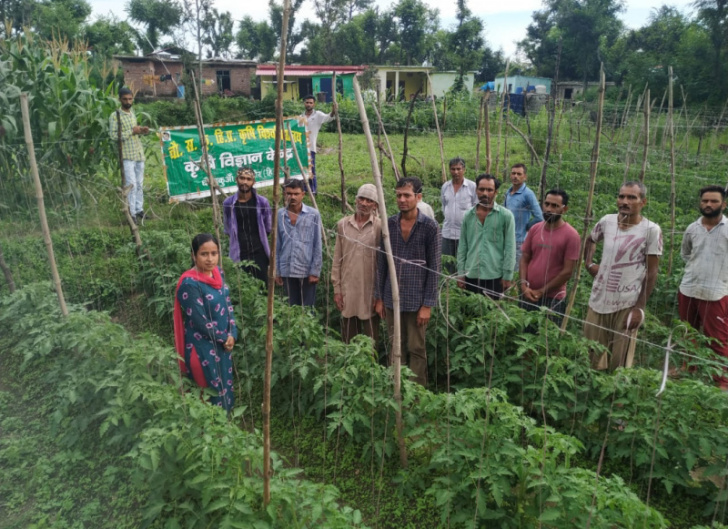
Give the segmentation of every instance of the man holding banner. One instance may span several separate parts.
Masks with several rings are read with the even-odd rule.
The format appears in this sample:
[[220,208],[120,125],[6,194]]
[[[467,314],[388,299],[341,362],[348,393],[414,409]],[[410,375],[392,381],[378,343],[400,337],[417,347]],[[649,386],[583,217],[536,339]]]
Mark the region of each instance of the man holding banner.
[[337,105],[334,101],[330,115],[315,109],[315,100],[314,96],[309,94],[303,98],[305,111],[299,118],[299,123],[304,124],[308,135],[310,157],[311,177],[309,180],[311,190],[315,195],[317,192],[316,167],[315,163],[317,148],[317,137],[322,125],[332,120],[337,111]]
[[251,261],[255,264],[243,266],[243,271],[266,283],[269,263],[269,251],[268,237],[272,228],[272,218],[270,205],[266,198],[257,194],[253,187],[255,183],[255,172],[249,167],[241,167],[237,172],[236,182],[238,187],[238,192],[226,199],[223,203],[224,231],[230,237],[229,246],[229,256],[234,262]]

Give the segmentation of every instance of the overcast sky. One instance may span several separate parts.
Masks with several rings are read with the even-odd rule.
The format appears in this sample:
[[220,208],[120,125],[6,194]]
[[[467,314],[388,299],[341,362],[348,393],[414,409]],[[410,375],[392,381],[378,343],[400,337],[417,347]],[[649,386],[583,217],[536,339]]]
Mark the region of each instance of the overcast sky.
[[[524,37],[526,27],[531,21],[532,11],[542,8],[541,0],[521,0],[516,3],[519,10],[514,10],[515,5],[505,2],[490,0],[469,0],[468,5],[474,15],[480,17],[486,24],[486,38],[490,46],[497,49],[502,47],[507,56],[513,56],[516,51],[516,42]],[[230,11],[237,22],[248,14],[257,20],[268,19],[268,2],[264,0],[253,2],[243,2],[239,0],[215,0],[215,7],[222,11]],[[625,0],[626,10],[622,13],[621,18],[629,28],[638,28],[646,23],[652,9],[657,8],[666,2],[658,0]],[[103,16],[112,13],[121,19],[126,19],[126,14],[124,10],[127,0],[89,0],[93,10],[92,17]],[[441,25],[447,29],[455,24],[456,1],[424,0],[429,6],[439,8]],[[302,18],[313,18],[313,0],[306,0],[301,9]],[[691,2],[682,0],[668,3],[686,13],[692,13]],[[390,0],[375,0],[380,7],[385,9],[394,3]]]

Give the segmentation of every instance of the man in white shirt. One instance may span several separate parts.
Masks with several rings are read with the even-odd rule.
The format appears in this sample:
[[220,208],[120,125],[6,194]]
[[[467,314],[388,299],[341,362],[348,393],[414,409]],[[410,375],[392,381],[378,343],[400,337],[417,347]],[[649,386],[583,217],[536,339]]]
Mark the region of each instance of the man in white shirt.
[[[442,255],[452,256],[456,262],[461,226],[465,213],[478,203],[475,183],[464,176],[466,171],[465,163],[462,158],[457,157],[450,160],[449,165],[451,180],[444,183],[441,189],[441,196],[442,210],[444,219],[442,229]],[[444,266],[449,273],[454,273],[456,266],[451,263]]]
[[[618,367],[632,367],[637,330],[644,319],[644,309],[656,282],[659,260],[663,247],[661,230],[658,225],[641,216],[641,212],[646,202],[646,188],[642,183],[634,181],[624,182],[620,189],[617,201],[618,213],[604,216],[593,229],[586,242],[584,256],[587,272],[595,278],[593,285],[584,326],[584,334],[586,338],[599,342],[610,350],[611,354],[590,355],[593,369],[613,371]],[[596,246],[601,240],[604,245],[600,264],[592,262]]]
[[[722,186],[712,185],[701,188],[699,208],[702,216],[689,226],[684,235],[681,250],[682,257],[685,262],[685,272],[679,288],[678,298],[680,318],[709,337],[716,339],[709,345],[716,354],[722,357],[724,362],[728,362],[728,267],[725,262],[728,257],[728,220],[722,213],[726,207],[726,191]],[[721,376],[716,376],[715,380],[723,390],[728,391],[728,373]],[[728,371],[728,365],[723,366],[724,371]]]
[[321,127],[325,123],[331,121],[336,114],[337,109],[337,105],[334,101],[330,115],[314,109],[316,102],[313,95],[309,94],[303,98],[305,112],[299,117],[299,121],[305,126],[307,133],[309,146],[311,174],[309,181],[311,187],[311,191],[315,194],[317,193],[316,167],[317,137]]

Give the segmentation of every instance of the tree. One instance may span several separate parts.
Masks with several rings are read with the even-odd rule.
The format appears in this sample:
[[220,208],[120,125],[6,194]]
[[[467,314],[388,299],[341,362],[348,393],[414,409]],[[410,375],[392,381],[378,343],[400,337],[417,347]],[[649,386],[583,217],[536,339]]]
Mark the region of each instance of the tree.
[[409,65],[422,63],[433,47],[434,36],[438,28],[438,10],[429,8],[420,0],[400,0],[394,7],[393,11],[398,23],[398,42],[405,64]]
[[274,57],[276,50],[276,37],[273,30],[266,21],[256,22],[250,16],[246,16],[240,23],[239,29],[236,35],[236,42],[238,46],[240,58],[262,62],[268,62]]
[[[295,26],[295,18],[303,3],[303,0],[291,0],[291,11],[289,14],[289,18],[286,51],[286,58],[287,62],[293,61],[296,47],[303,41],[304,36],[300,30],[296,31]],[[273,0],[269,0],[269,15],[270,25],[273,30],[276,40],[276,50],[280,47],[282,32],[283,6],[277,3]]]
[[115,54],[132,54],[135,50],[135,42],[137,35],[134,29],[125,21],[119,21],[114,15],[107,17],[101,17],[91,24],[84,27],[83,32],[83,37],[94,57],[106,58],[110,58]]
[[174,29],[179,26],[182,20],[182,8],[175,0],[130,0],[126,7],[126,11],[132,21],[142,24],[146,27],[145,35],[140,35],[139,45],[145,53],[150,53],[158,47],[160,36],[169,34]]
[[[0,0],[0,34],[6,38],[10,37],[12,33],[18,33],[22,32],[24,27],[31,25],[32,15],[37,3],[35,0]],[[10,31],[6,32],[6,20],[9,24]]]
[[215,8],[210,8],[205,13],[201,25],[203,33],[202,44],[209,46],[208,57],[223,57],[227,58],[231,53],[230,48],[235,39],[233,32],[234,22],[230,11],[220,12]]
[[347,22],[350,22],[356,14],[364,13],[371,9],[374,2],[374,0],[345,0],[344,5],[347,18],[346,17]]
[[603,52],[612,46],[622,31],[622,22],[616,17],[624,8],[620,0],[545,0],[546,8],[533,14],[533,23],[528,26],[526,38],[519,43],[519,47],[541,75],[553,77],[555,73],[555,66],[559,45],[562,49],[560,78],[581,78],[585,85],[597,75]]
[[483,82],[493,81],[499,73],[504,71],[506,63],[504,52],[502,48],[496,51],[487,46],[483,49],[479,71],[476,77],[476,81]]
[[464,0],[458,0],[456,17],[458,21],[454,31],[449,35],[449,46],[458,74],[453,86],[453,91],[463,91],[464,87],[464,77],[467,71],[475,69],[481,61],[485,42],[483,36],[483,23],[478,17],[473,17]]
[[718,99],[723,101],[728,93],[725,74],[726,70],[725,63],[728,52],[725,47],[728,42],[728,0],[695,0],[693,5],[698,9],[697,16],[699,21],[708,31],[712,46],[711,55],[713,73],[711,83],[718,92]]

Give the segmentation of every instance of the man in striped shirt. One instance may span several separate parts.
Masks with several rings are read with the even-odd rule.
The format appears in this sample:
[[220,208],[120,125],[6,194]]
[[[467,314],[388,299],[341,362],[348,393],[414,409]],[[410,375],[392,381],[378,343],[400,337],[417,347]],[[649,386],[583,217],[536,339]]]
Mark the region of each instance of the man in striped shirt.
[[119,99],[122,107],[109,117],[109,130],[112,141],[121,142],[122,160],[125,182],[125,186],[131,186],[131,190],[128,196],[129,211],[138,223],[144,218],[143,203],[143,182],[145,162],[144,150],[139,136],[149,134],[149,127],[138,125],[136,117],[132,109],[134,98],[133,94],[129,88],[124,87],[119,90]]

